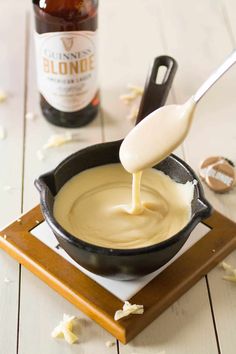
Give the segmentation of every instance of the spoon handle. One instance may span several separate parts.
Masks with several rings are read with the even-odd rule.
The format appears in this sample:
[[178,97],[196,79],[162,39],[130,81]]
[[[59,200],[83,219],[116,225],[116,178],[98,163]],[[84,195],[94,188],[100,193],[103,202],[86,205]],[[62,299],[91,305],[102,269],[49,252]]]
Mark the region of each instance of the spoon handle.
[[228,57],[213,73],[201,86],[197,91],[193,97],[194,101],[197,103],[204,95],[215,82],[236,62],[236,50],[234,50]]

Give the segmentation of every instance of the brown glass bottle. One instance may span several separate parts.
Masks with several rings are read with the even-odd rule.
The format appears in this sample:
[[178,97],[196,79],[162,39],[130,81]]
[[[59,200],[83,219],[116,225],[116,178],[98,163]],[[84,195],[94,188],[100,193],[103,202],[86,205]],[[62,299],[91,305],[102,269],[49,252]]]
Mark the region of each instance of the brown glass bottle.
[[38,83],[40,94],[40,102],[42,111],[47,120],[55,125],[67,127],[78,127],[87,124],[94,119],[98,111],[99,106],[99,102],[97,82],[97,63],[96,42],[97,20],[98,0],[33,0],[34,11],[35,15],[36,37],[36,59],[37,65]]

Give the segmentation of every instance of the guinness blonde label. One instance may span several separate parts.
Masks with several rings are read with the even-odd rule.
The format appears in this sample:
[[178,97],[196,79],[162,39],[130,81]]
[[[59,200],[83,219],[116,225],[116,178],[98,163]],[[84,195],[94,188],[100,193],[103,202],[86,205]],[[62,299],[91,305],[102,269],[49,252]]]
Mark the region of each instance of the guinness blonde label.
[[80,110],[84,108],[91,102],[95,95],[97,90],[97,68],[96,45],[96,40],[97,32],[89,31],[72,31],[70,32],[54,32],[41,34],[35,33],[36,51],[37,75],[39,90],[50,105],[56,109],[66,112],[72,112]]

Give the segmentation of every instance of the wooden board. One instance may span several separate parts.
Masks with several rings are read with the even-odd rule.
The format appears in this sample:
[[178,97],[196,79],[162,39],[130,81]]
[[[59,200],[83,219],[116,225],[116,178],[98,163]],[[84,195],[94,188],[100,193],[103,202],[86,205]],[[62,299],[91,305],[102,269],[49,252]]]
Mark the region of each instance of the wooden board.
[[39,206],[37,206],[12,224],[0,232],[0,245],[6,252],[31,271],[69,301],[80,309],[122,342],[126,343],[132,339],[168,307],[190,288],[202,277],[213,268],[232,251],[236,248],[236,224],[216,212],[204,223],[212,229],[198,242],[129,300],[133,303],[144,304],[145,313],[137,319],[135,315],[118,321],[113,320],[115,311],[123,307],[123,302],[103,288],[33,236],[30,232],[37,224],[44,220]]

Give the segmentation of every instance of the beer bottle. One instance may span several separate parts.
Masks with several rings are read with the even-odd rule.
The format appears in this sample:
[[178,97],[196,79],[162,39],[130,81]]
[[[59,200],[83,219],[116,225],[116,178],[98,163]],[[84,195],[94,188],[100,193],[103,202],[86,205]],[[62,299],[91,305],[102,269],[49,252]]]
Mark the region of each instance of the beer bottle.
[[94,119],[98,111],[99,103],[97,80],[97,50],[96,46],[97,28],[97,20],[98,0],[33,0],[36,31],[35,35],[36,51],[36,60],[38,84],[40,95],[40,103],[42,111],[47,120],[55,125],[67,127],[78,127],[87,124]]

